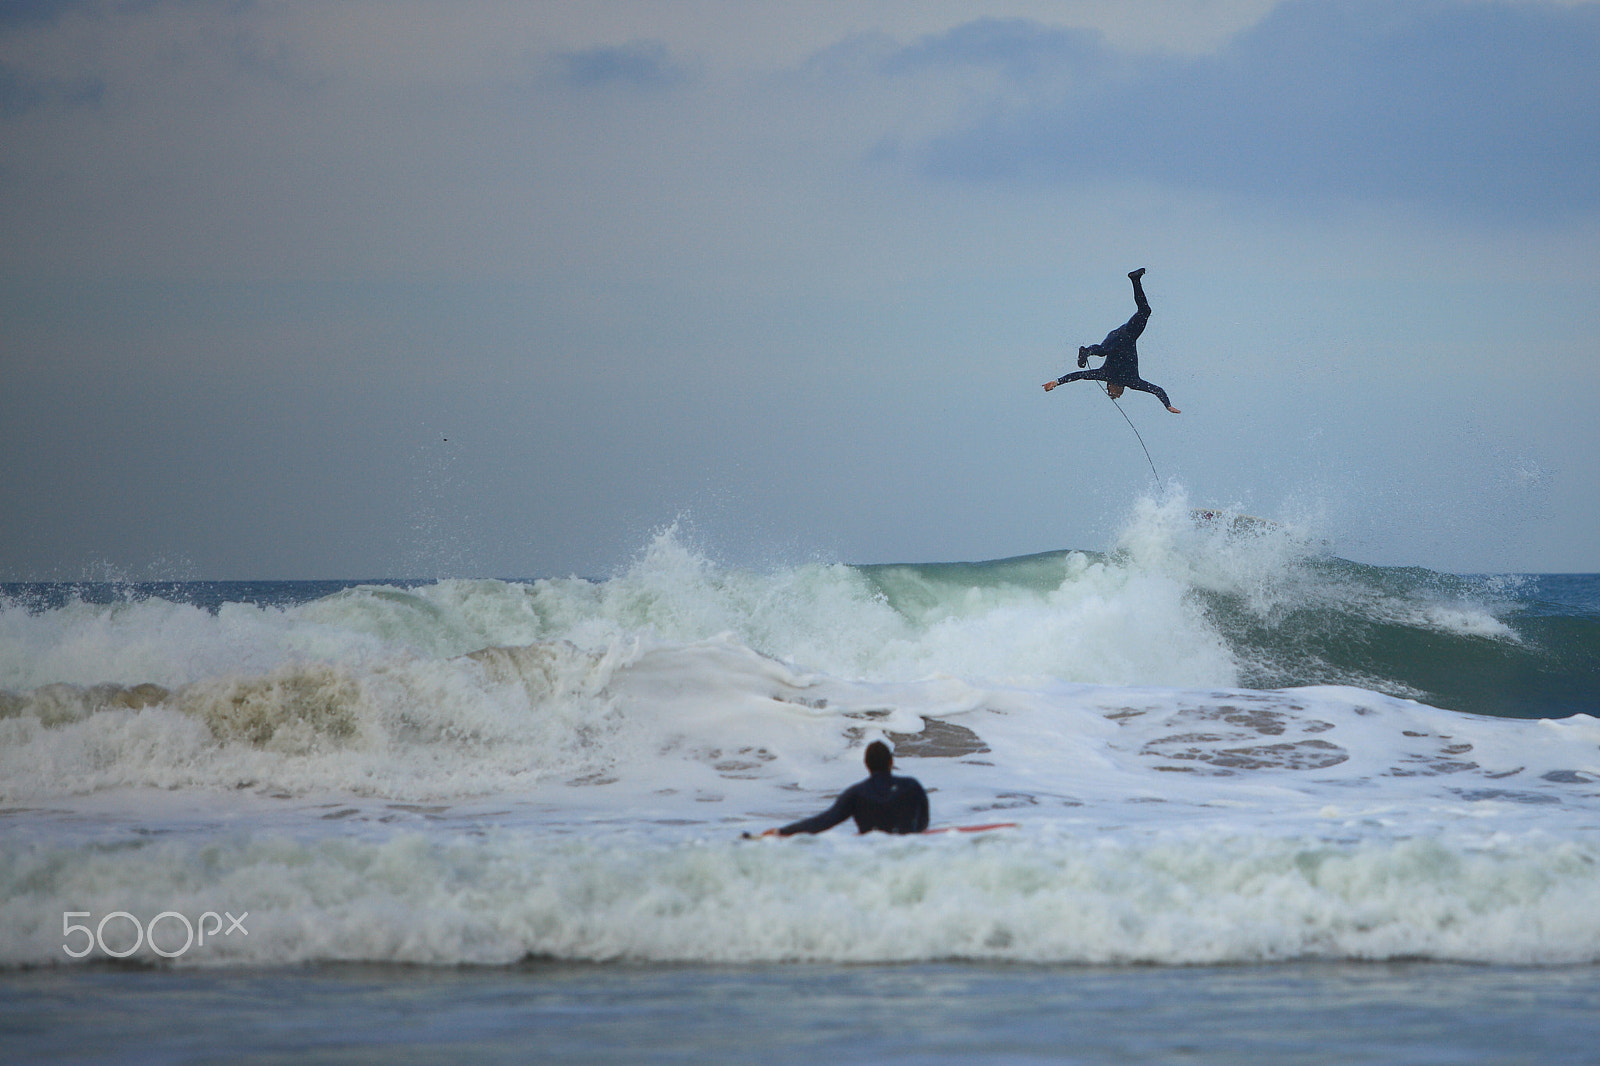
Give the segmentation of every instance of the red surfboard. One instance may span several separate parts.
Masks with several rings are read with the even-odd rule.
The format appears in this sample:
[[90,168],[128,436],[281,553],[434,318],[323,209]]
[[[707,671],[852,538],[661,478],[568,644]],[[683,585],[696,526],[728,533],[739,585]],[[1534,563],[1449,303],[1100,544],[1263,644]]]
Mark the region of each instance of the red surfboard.
[[[946,826],[924,830],[920,835],[936,834],[951,832],[970,833],[1012,828],[1017,828],[1018,823],[1005,822],[974,825],[954,826]],[[769,831],[764,833],[758,834],[747,832],[741,834],[743,839],[757,839],[768,835],[777,836],[776,831]]]
[[1007,822],[965,826],[951,826],[927,829],[923,831],[924,835],[948,832],[959,832],[968,833],[1010,828],[1017,828],[1017,823]]

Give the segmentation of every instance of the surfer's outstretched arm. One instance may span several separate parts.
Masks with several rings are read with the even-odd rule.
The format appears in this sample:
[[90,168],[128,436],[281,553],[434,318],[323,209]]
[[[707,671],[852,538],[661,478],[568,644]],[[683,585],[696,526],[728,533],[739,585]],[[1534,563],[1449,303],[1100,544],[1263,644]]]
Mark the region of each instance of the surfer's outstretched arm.
[[822,813],[765,833],[763,835],[787,836],[802,833],[809,834],[823,832],[853,816],[856,806],[857,795],[860,790],[860,786],[853,786],[841,793],[830,808]]

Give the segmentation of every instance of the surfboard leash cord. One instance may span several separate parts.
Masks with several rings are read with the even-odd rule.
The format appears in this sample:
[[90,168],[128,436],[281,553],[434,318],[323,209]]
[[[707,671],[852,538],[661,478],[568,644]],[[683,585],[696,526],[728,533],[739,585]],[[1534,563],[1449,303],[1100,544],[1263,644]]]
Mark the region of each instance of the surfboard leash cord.
[[1158,485],[1158,489],[1164,488],[1162,481],[1156,469],[1148,449],[1141,435],[1116,398],[1110,396],[1108,387],[1102,382],[1101,386],[1105,395],[1114,405],[1135,434],[1146,457]]

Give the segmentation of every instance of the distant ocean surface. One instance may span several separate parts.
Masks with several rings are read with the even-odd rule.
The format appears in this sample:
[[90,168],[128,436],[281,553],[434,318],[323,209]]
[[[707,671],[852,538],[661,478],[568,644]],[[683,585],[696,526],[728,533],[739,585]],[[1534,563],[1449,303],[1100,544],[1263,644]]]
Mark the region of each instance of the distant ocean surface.
[[[1138,504],[1106,551],[1063,551],[991,562],[730,569],[664,531],[615,577],[523,580],[18,584],[0,586],[0,1048],[12,1061],[437,1061],[801,1061],[1399,1062],[1600,1062],[1600,575],[1455,575],[1353,564],[1294,526],[1191,508],[1179,499]],[[1015,822],[991,833],[744,840],[741,836],[815,812],[862,775],[861,749],[881,737],[930,792],[935,826]]]

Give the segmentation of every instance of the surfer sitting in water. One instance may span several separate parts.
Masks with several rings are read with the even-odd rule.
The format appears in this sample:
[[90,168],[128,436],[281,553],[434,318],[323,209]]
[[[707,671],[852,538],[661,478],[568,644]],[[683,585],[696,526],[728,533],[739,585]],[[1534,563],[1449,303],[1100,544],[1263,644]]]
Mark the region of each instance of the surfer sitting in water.
[[860,833],[875,831],[899,834],[920,833],[929,825],[929,805],[925,791],[916,779],[892,776],[893,756],[888,745],[881,740],[870,743],[865,751],[865,763],[871,776],[845,790],[827,811],[780,828],[767,830],[762,836],[787,836],[802,833],[819,833],[853,817]]
[[1090,356],[1102,356],[1105,361],[1099,368],[1092,370],[1081,369],[1043,385],[1047,392],[1060,385],[1079,380],[1097,380],[1105,382],[1108,395],[1114,400],[1122,395],[1125,387],[1147,392],[1157,397],[1171,413],[1178,414],[1179,410],[1172,406],[1165,391],[1160,387],[1139,377],[1136,342],[1147,324],[1151,311],[1140,280],[1145,272],[1143,267],[1128,274],[1132,282],[1137,309],[1128,322],[1114,330],[1099,344],[1080,347],[1077,363],[1080,368],[1086,367]]

